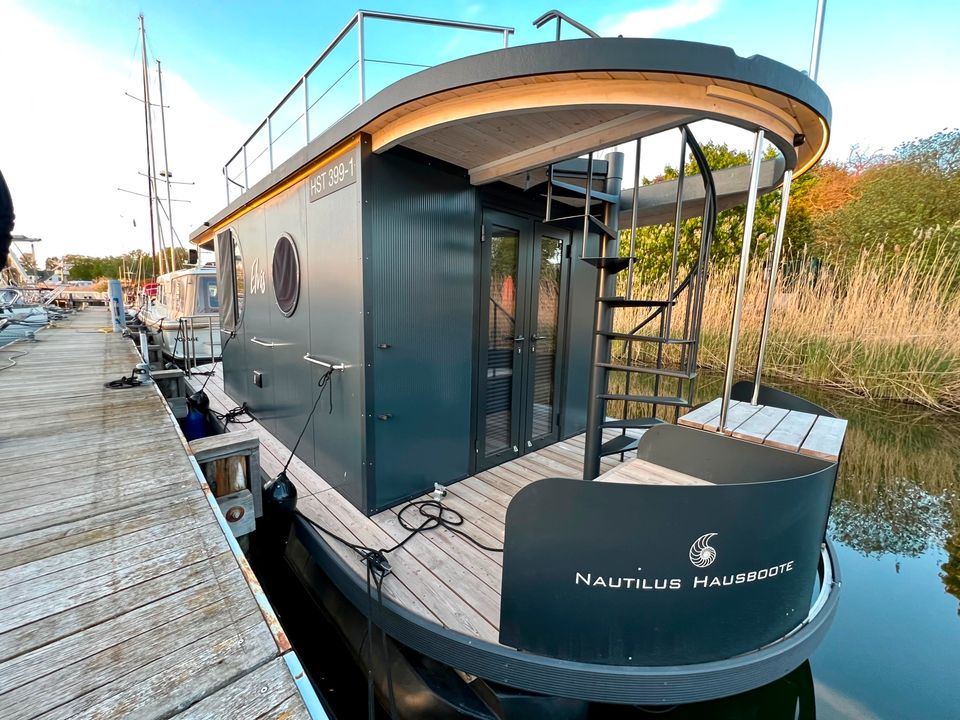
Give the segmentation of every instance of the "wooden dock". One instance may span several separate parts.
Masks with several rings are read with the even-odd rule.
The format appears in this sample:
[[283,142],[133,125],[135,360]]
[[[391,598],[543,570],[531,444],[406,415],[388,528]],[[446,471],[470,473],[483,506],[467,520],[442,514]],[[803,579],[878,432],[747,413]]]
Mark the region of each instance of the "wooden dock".
[[260,587],[228,528],[164,400],[154,385],[122,390],[105,389],[104,383],[130,373],[139,358],[130,340],[100,331],[110,323],[107,309],[89,308],[57,327],[38,332],[37,342],[22,342],[0,352],[0,579],[0,718],[112,718],[129,716],[163,718],[326,718],[325,714]]

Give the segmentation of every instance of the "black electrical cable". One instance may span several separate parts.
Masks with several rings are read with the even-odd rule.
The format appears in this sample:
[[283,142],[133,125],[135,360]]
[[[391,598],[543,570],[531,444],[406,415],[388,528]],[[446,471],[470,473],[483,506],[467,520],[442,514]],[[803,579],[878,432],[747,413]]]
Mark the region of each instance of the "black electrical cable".
[[[234,407],[224,413],[220,413],[210,409],[210,413],[221,422],[225,432],[227,427],[230,423],[237,424],[248,424],[254,421],[255,417],[249,410],[245,401],[242,405]],[[244,415],[248,415],[247,419],[237,419]]]
[[108,389],[128,389],[142,386],[143,382],[136,378],[136,367],[131,372],[131,376],[123,376],[116,380],[112,380],[104,383],[104,387]]

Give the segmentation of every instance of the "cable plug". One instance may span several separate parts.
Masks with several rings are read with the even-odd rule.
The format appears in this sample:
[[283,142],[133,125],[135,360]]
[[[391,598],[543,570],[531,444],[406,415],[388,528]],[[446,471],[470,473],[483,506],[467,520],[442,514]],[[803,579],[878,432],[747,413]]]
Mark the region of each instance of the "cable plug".
[[383,550],[375,550],[369,552],[364,558],[373,573],[381,579],[392,572],[392,568]]
[[434,489],[431,495],[432,500],[438,502],[444,498],[447,494],[447,489],[442,485],[438,483],[435,483]]

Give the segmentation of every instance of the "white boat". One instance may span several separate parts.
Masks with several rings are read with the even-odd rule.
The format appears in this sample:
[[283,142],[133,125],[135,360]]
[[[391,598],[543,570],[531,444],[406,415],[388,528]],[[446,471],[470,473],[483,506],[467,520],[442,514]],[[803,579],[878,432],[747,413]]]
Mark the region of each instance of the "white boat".
[[219,312],[215,267],[211,264],[203,267],[193,267],[164,274],[157,278],[157,285],[154,294],[144,294],[138,317],[148,330],[158,336],[164,355],[176,361],[194,362],[211,360],[220,356],[220,335]]
[[0,288],[0,347],[18,339],[25,337],[39,329],[46,326],[50,318],[47,309],[42,305],[26,302],[22,290],[16,287],[10,286]]

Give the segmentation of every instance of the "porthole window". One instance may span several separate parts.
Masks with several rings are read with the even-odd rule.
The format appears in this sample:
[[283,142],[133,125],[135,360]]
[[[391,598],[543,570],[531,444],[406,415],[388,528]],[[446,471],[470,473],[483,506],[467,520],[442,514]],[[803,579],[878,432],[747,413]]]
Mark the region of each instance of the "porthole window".
[[272,262],[272,273],[274,290],[277,304],[282,314],[286,317],[291,316],[296,309],[299,297],[300,283],[300,269],[297,249],[292,239],[287,235],[282,235],[278,240],[274,250]]
[[242,251],[237,234],[232,231],[233,238],[234,272],[234,278],[236,301],[236,317],[233,329],[239,328],[242,320],[245,304],[245,278]]

